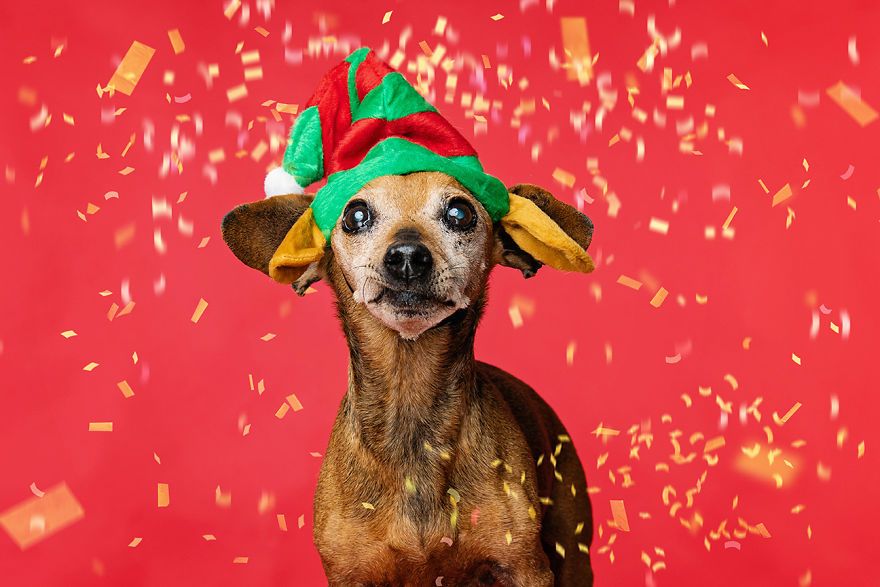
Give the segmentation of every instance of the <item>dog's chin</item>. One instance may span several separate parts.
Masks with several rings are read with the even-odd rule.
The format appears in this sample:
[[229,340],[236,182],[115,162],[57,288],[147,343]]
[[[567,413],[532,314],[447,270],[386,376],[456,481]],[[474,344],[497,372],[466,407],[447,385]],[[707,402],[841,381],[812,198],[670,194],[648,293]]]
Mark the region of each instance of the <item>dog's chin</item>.
[[398,290],[384,289],[376,298],[366,303],[367,310],[377,319],[387,327],[398,332],[401,337],[407,340],[414,340],[427,330],[437,325],[450,316],[459,309],[466,306],[468,300],[463,296],[456,296],[457,299],[448,300],[440,299],[409,290]]

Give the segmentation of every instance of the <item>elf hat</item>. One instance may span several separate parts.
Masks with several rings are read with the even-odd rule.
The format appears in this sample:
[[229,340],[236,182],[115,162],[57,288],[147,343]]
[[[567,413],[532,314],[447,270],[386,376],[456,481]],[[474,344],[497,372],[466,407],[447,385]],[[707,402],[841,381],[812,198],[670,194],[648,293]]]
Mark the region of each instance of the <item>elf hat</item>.
[[594,266],[588,254],[539,208],[528,199],[509,193],[502,182],[484,172],[474,149],[461,134],[398,73],[382,61],[367,47],[353,53],[324,77],[292,128],[282,166],[269,172],[265,181],[266,196],[303,193],[304,188],[326,177],[327,183],[317,193],[309,208],[291,228],[270,261],[269,273],[277,282],[290,283],[298,279],[308,265],[320,259],[346,203],[365,185],[378,177],[424,171],[444,172],[459,181],[484,207],[494,222],[498,220],[517,245],[541,262],[561,270],[591,272]]

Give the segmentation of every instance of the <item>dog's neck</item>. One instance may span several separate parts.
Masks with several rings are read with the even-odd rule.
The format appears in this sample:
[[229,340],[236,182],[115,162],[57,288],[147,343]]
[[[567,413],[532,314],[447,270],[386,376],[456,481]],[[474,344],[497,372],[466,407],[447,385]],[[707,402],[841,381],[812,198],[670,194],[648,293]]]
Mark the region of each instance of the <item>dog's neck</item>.
[[475,363],[473,350],[474,334],[484,301],[480,300],[469,308],[462,310],[443,323],[423,333],[414,340],[405,340],[397,333],[379,324],[362,306],[340,301],[339,312],[350,351],[349,386],[346,404],[348,423],[364,449],[389,465],[401,467],[407,471],[424,467],[427,450],[446,460],[452,458],[462,421],[467,413],[476,383]]

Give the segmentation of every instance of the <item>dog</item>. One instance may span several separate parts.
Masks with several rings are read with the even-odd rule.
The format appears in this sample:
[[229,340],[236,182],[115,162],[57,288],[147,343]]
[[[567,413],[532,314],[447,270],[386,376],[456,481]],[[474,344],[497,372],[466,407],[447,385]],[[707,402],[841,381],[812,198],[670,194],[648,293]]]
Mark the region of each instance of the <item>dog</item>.
[[[504,371],[474,359],[475,331],[486,304],[489,273],[496,264],[519,269],[526,278],[533,276],[543,264],[522,249],[462,184],[443,172],[416,172],[373,178],[347,202],[322,257],[302,271],[292,286],[299,296],[320,279],[332,288],[350,355],[349,382],[331,432],[314,499],[314,539],[330,586],[496,585],[509,587],[588,586],[594,582],[589,553],[593,528],[591,506],[582,464],[559,417],[532,388]],[[234,254],[247,265],[269,275],[272,256],[296,221],[309,209],[313,196],[291,193],[236,207],[222,219],[223,238]],[[588,217],[534,185],[517,185],[508,190],[538,207],[585,251],[591,242],[593,226]]]

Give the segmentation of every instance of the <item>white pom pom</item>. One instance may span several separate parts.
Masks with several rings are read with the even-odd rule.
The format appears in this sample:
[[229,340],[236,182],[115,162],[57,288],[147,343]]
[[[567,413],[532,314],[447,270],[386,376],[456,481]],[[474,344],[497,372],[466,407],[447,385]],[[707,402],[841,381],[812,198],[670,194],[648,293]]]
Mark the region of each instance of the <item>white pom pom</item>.
[[293,176],[284,171],[283,167],[277,167],[268,173],[264,181],[264,191],[267,198],[272,196],[292,194],[304,194],[304,188],[298,184]]

